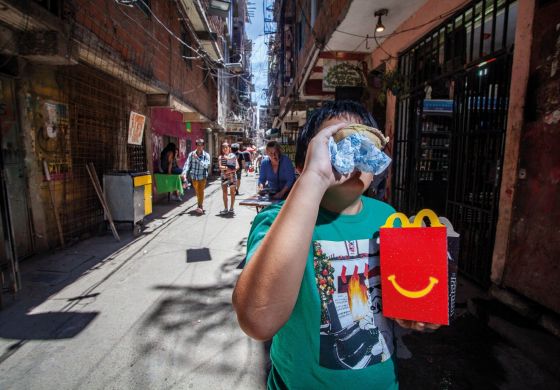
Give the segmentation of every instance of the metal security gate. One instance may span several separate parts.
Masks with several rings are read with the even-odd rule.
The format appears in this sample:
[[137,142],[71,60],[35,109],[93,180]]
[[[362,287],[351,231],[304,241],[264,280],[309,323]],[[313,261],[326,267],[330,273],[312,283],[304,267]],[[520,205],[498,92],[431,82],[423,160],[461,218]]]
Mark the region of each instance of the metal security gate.
[[129,114],[131,109],[141,113],[144,100],[144,95],[128,86],[123,82],[94,69],[82,65],[63,69],[61,75],[69,100],[69,138],[67,142],[69,171],[63,184],[63,195],[62,222],[65,239],[70,241],[95,231],[104,225],[104,217],[102,208],[93,187],[86,169],[86,163],[93,162],[99,177],[108,172],[122,170],[145,171],[147,166],[145,148],[145,143],[139,146],[127,144]]
[[406,95],[399,97],[397,107],[393,175],[392,180],[392,199],[396,208],[410,214],[426,207],[434,209],[438,214],[447,216],[461,235],[461,247],[459,265],[462,273],[483,286],[488,285],[495,237],[507,114],[513,40],[517,8],[517,3],[509,1],[477,1],[450,17],[445,23],[428,34],[399,58],[399,71],[405,80]]
[[457,231],[461,232],[461,254],[459,260],[460,270],[482,285],[488,285],[495,238],[495,233],[498,214],[499,197],[507,116],[511,60],[510,55],[504,55],[486,66],[471,68],[464,74],[458,75],[456,79],[456,93],[454,112],[454,129],[452,136],[450,155],[454,157],[450,165],[449,186],[447,198],[446,213]]

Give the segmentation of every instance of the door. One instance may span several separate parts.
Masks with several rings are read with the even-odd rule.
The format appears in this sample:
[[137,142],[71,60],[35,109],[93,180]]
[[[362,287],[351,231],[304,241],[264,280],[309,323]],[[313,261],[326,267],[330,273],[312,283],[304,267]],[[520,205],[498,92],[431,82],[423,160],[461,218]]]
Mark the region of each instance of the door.
[[18,121],[17,108],[15,101],[14,83],[12,79],[0,76],[0,109],[2,165],[4,184],[6,188],[8,212],[10,217],[17,255],[19,259],[27,257],[34,253],[33,239],[30,222],[30,212],[28,202],[28,193],[24,162],[24,151],[22,143],[22,136]]
[[507,117],[511,60],[510,54],[504,54],[488,64],[481,64],[455,76],[456,92],[455,103],[454,127],[451,140],[451,154],[449,185],[447,200],[447,213],[455,228],[461,235],[461,249],[459,263],[461,271],[475,281],[484,286],[488,285],[494,245],[498,211],[501,176]]

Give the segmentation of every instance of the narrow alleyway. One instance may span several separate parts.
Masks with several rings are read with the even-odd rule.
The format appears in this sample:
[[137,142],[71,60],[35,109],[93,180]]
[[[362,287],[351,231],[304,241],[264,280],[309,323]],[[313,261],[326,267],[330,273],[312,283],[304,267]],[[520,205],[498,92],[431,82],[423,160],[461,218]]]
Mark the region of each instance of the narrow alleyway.
[[[147,225],[145,234],[135,239],[125,232],[126,245],[116,243],[110,234],[94,238],[42,259],[32,259],[22,264],[25,289],[16,302],[0,312],[0,389],[200,389],[209,388],[260,389],[264,383],[264,351],[261,344],[247,338],[238,327],[231,305],[231,292],[238,273],[236,269],[244,256],[246,238],[255,209],[237,206],[235,217],[217,215],[223,207],[219,182],[215,181],[207,188],[206,215],[200,217],[194,213],[196,199],[192,197],[180,205],[165,202],[157,206],[166,213]],[[240,196],[252,194],[255,188],[254,177],[244,177]]]
[[[222,206],[220,183],[215,180],[207,188],[206,216],[194,214],[195,200],[192,195],[182,204],[160,202],[156,207],[156,217],[148,223],[143,235],[136,239],[122,227],[123,243],[116,243],[109,233],[80,243],[63,251],[22,263],[25,289],[18,298],[0,313],[0,389],[265,389],[266,344],[251,340],[240,331],[231,304],[231,293],[239,271],[237,267],[244,257],[246,236],[255,213],[253,208],[236,206],[236,216],[218,216]],[[459,284],[458,306],[460,317],[453,326],[428,334],[402,332],[399,342],[399,367],[402,389],[538,389],[559,388],[560,381],[467,312],[468,284]],[[240,198],[253,194],[255,187],[255,178],[243,176]]]

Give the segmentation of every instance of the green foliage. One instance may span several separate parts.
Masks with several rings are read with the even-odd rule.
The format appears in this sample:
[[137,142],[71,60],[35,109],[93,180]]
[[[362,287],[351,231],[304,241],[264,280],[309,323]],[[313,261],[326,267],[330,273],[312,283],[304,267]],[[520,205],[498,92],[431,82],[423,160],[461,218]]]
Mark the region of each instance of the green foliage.
[[404,76],[396,69],[385,72],[382,77],[382,87],[377,99],[380,104],[385,105],[386,103],[386,95],[387,91],[391,91],[391,92],[395,97],[399,97],[404,95],[409,92],[407,90],[406,80]]

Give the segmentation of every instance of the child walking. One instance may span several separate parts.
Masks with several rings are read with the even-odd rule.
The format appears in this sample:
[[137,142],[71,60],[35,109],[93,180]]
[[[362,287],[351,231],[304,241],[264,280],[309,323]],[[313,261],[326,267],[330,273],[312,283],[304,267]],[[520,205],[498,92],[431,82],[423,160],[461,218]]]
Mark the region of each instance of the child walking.
[[[285,202],[269,207],[257,215],[252,225],[247,244],[247,263],[239,278],[233,294],[233,303],[241,328],[250,336],[258,340],[272,340],[270,355],[272,365],[268,380],[268,389],[397,389],[396,356],[393,337],[394,322],[382,315],[379,270],[379,246],[377,242],[379,228],[395,210],[388,204],[363,196],[373,178],[373,174],[357,171],[344,175],[336,174],[331,165],[328,146],[330,137],[350,123],[359,123],[376,128],[375,120],[360,104],[346,101],[326,102],[312,113],[298,137],[295,162],[301,174]],[[414,329],[437,328],[437,325],[397,320],[399,325]]]

